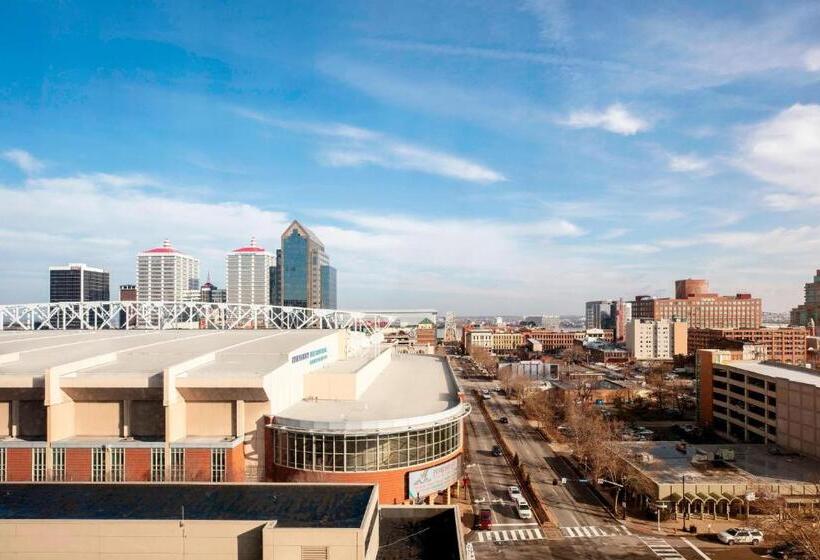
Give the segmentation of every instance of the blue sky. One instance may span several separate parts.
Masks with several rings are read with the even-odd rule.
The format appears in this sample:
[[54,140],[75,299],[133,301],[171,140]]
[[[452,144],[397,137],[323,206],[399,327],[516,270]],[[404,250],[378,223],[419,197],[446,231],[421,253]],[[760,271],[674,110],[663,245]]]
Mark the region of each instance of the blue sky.
[[133,282],[136,253],[170,238],[177,247],[199,257],[218,285],[224,283],[224,254],[254,236],[273,249],[289,219],[299,219],[319,233],[339,271],[339,305],[350,308],[430,307],[462,313],[581,313],[583,300],[645,294],[670,295],[676,277],[707,277],[720,292],[749,291],[764,298],[764,310],[784,311],[801,301],[802,287],[820,265],[820,5],[816,2],[685,2],[619,3],[536,0],[493,2],[4,2],[0,7],[0,256],[4,268],[0,302],[45,301],[48,264],[80,261],[112,270],[112,284]]

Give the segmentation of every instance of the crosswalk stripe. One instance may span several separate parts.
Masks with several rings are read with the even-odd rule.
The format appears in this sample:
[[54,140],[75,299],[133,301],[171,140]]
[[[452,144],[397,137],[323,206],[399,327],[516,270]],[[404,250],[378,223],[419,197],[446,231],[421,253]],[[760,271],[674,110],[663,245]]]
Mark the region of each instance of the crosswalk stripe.
[[492,542],[515,541],[521,541],[545,539],[545,536],[538,527],[533,529],[515,529],[505,530],[479,531],[477,537],[477,542]]

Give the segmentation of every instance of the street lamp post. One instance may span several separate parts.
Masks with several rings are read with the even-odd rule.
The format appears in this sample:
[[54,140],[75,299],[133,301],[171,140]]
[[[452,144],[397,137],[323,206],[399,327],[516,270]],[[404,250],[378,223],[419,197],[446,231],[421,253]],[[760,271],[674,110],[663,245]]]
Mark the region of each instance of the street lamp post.
[[[686,501],[685,484],[685,474],[681,476],[682,480],[682,495],[683,503],[687,502]],[[682,528],[685,533],[687,529],[686,526],[686,520],[688,508],[682,512],[683,522]]]

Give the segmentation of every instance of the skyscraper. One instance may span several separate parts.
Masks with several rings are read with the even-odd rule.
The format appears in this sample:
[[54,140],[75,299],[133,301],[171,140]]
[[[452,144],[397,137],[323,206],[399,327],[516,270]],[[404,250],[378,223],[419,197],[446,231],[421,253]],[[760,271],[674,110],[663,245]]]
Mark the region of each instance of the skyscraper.
[[820,269],[817,269],[816,274],[811,282],[805,284],[805,296],[804,303],[799,305],[791,310],[790,324],[794,325],[810,327],[813,320],[813,325],[817,332],[812,332],[811,335],[820,334]]
[[110,285],[109,272],[101,269],[90,267],[82,263],[71,263],[64,266],[53,266],[49,268],[50,278],[50,302],[87,302],[110,301]]
[[329,260],[322,243],[315,234],[297,221],[293,221],[282,234],[282,246],[281,261],[277,265],[278,287],[274,284],[274,291],[281,290],[281,304],[287,306],[318,308],[326,306],[336,308],[336,272],[329,264]]
[[251,238],[250,245],[236,249],[226,256],[226,290],[228,303],[257,304],[270,304],[270,280],[271,268],[275,268],[275,259],[272,254],[257,246],[255,238]]
[[585,324],[587,329],[608,329],[613,328],[613,319],[610,314],[613,301],[609,300],[600,300],[598,301],[591,301],[586,303]]
[[193,301],[199,299],[199,260],[189,255],[181,253],[172,246],[170,241],[166,239],[162,246],[150,249],[138,254],[137,259],[137,301]]

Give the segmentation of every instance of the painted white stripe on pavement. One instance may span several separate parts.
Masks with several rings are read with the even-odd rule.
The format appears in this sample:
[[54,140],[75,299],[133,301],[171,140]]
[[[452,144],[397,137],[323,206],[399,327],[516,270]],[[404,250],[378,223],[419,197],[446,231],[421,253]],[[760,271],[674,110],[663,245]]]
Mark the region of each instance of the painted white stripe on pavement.
[[689,546],[699,554],[703,559],[707,560],[711,560],[709,556],[708,556],[701,550],[687,539],[682,537],[681,540]]

